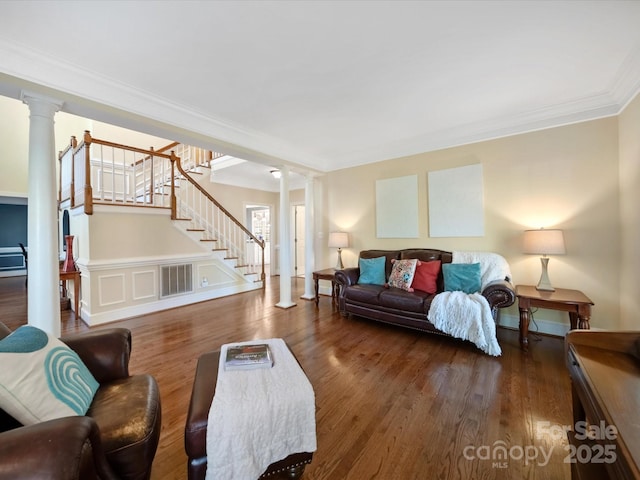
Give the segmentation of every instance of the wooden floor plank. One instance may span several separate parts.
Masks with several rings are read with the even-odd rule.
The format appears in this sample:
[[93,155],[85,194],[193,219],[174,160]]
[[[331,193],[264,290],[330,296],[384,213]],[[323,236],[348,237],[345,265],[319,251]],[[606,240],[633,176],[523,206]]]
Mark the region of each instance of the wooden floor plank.
[[[285,338],[307,373],[316,393],[318,449],[303,478],[320,480],[361,479],[570,479],[569,465],[564,463],[566,440],[541,433],[540,425],[569,425],[571,421],[570,381],[564,364],[562,339],[547,337],[531,342],[529,354],[520,352],[517,332],[498,328],[498,338],[504,353],[500,358],[489,357],[467,342],[385,325],[357,318],[343,318],[336,312],[329,297],[321,297],[319,305],[298,298],[304,291],[304,280],[292,279],[292,290],[297,306],[289,309],[278,309],[279,278],[268,278],[266,289],[214,300],[96,327],[124,326],[131,329],[133,337],[132,373],[149,372],[157,378],[161,391],[163,414],[162,434],[152,473],[152,480],[185,479],[184,426],[197,359],[203,353],[217,349],[226,342],[275,337]],[[25,277],[0,278],[0,307],[2,321],[12,328],[27,323]],[[62,313],[62,333],[73,333],[90,329],[84,323],[75,321],[69,310]],[[527,447],[530,451],[551,449],[551,460],[514,458]],[[513,450],[505,460],[481,457],[496,454],[500,445]]]

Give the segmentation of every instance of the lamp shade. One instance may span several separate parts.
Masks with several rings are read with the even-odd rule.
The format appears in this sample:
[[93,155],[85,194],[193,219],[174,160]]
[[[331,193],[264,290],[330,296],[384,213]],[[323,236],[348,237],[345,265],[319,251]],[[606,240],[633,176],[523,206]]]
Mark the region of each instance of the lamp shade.
[[333,248],[345,248],[349,246],[349,238],[347,232],[332,232],[329,234],[328,247]]
[[538,230],[526,230],[524,233],[524,253],[530,254],[553,255],[561,255],[566,253],[564,240],[563,231],[558,229],[540,229]]

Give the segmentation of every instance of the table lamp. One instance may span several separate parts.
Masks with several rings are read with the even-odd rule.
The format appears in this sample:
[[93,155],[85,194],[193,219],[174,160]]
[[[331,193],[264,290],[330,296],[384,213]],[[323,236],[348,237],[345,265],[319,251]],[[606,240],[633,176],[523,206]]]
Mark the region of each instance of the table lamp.
[[540,229],[538,230],[526,230],[524,233],[524,253],[529,254],[541,254],[542,273],[536,289],[542,291],[556,291],[549,281],[548,272],[548,263],[549,259],[546,255],[558,255],[565,254],[565,246],[564,242],[563,231],[558,229]]
[[344,268],[341,256],[341,249],[349,247],[349,240],[348,233],[344,232],[332,232],[329,234],[328,247],[331,248],[338,248],[338,254],[337,263],[335,269],[340,270]]

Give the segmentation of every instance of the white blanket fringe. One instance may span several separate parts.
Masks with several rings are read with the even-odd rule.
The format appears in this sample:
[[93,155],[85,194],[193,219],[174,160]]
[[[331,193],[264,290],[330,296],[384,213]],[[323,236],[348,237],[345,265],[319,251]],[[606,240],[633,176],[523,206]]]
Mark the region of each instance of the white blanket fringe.
[[478,293],[469,294],[459,291],[447,291],[436,295],[431,303],[428,314],[428,319],[438,329],[452,336],[473,342],[480,349],[491,356],[501,356],[501,350],[496,337],[496,328],[487,299]]
[[271,463],[285,458],[292,453],[305,452],[314,452],[316,448],[315,397],[311,384],[288,348],[282,339],[269,339],[235,343],[268,343],[272,351],[274,363],[273,368],[247,370],[225,371],[223,365],[228,344],[223,345],[221,350],[218,379],[215,394],[209,414],[206,440],[207,446],[207,463],[206,480],[256,480]]

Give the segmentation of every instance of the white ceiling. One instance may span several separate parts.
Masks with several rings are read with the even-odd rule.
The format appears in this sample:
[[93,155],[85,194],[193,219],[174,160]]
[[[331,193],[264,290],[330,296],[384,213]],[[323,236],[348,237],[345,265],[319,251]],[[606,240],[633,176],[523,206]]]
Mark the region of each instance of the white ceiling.
[[299,173],[307,169],[322,172],[518,133],[617,114],[640,89],[640,2],[632,1],[99,1],[0,1],[0,94],[16,96],[15,85],[27,80],[32,88],[47,87],[65,99],[66,112],[91,114],[95,118],[181,141],[190,141],[270,166],[288,164]]

